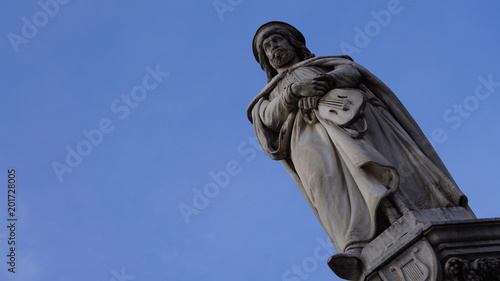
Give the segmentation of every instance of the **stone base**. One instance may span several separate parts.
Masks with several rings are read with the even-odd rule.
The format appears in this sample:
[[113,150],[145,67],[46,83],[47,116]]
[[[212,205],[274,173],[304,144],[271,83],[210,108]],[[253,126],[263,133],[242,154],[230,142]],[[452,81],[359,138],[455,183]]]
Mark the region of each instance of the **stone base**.
[[476,219],[468,213],[464,208],[434,209],[410,212],[397,221],[364,248],[360,257],[364,266],[359,281],[437,281],[486,280],[491,281],[500,280],[500,219]]

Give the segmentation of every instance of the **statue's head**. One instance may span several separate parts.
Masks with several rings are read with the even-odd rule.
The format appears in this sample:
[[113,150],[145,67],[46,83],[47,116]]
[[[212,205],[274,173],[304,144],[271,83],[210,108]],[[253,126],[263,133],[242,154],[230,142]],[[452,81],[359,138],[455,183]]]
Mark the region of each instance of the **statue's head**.
[[305,47],[305,38],[296,28],[284,22],[272,21],[261,26],[257,31],[253,39],[253,51],[255,58],[263,70],[265,71],[269,81],[278,73],[276,69],[281,67],[296,58],[301,61],[315,56]]

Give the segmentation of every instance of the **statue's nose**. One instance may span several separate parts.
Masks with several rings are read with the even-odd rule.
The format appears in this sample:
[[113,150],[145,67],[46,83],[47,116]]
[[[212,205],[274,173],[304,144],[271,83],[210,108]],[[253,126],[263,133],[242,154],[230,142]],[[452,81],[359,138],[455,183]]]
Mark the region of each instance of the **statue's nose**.
[[271,49],[273,52],[277,50],[281,49],[281,45],[277,43],[272,43],[271,48]]

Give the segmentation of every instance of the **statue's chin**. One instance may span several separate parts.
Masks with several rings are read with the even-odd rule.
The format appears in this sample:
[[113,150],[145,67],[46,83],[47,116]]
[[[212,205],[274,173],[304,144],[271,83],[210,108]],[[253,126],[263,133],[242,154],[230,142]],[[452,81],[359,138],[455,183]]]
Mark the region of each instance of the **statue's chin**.
[[274,58],[270,60],[270,62],[271,66],[275,69],[281,68],[285,66],[292,61],[294,57],[294,53],[289,51],[284,51],[286,52],[279,52],[276,54],[275,54]]

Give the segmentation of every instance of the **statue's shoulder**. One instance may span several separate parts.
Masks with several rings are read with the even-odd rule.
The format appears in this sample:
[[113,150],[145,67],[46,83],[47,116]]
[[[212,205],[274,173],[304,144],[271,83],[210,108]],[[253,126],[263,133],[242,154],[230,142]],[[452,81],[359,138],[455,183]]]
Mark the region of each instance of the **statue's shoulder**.
[[298,66],[307,65],[317,65],[346,64],[350,64],[354,63],[354,61],[350,56],[346,55],[338,55],[334,56],[321,56],[315,57],[305,60],[301,62],[303,64],[297,64]]
[[247,110],[247,113],[250,120],[252,119],[250,113],[259,100],[268,98],[268,97],[271,92],[276,86],[286,75],[286,73],[293,71],[298,68],[305,66],[333,67],[337,65],[346,64],[355,64],[353,60],[350,56],[346,55],[338,55],[336,56],[323,56],[313,57],[300,62],[290,67],[291,68],[287,71],[279,74],[272,78],[264,87],[254,98],[250,103]]

